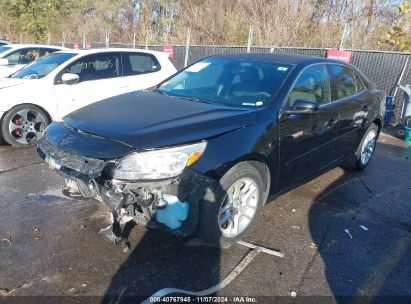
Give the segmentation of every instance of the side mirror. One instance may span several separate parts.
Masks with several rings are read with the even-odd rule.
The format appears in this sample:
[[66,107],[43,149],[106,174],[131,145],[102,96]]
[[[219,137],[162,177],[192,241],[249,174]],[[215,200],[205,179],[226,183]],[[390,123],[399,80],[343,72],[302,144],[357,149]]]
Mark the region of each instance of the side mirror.
[[297,99],[294,103],[292,107],[288,110],[285,111],[285,114],[289,115],[296,114],[313,114],[318,113],[319,109],[319,105],[318,102],[300,99]]
[[0,66],[4,66],[9,65],[9,61],[10,60],[6,59],[2,58],[4,59],[0,59]]
[[61,83],[66,84],[71,84],[79,82],[80,78],[77,74],[68,73],[64,73],[61,77]]

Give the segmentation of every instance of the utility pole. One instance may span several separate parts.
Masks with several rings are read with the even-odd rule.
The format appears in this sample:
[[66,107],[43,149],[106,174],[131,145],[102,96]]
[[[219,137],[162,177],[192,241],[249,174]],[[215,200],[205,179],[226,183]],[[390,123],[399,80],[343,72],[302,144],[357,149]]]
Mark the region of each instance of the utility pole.
[[342,50],[344,47],[345,42],[348,36],[348,25],[349,24],[345,23],[344,28],[341,39],[340,43],[339,50]]

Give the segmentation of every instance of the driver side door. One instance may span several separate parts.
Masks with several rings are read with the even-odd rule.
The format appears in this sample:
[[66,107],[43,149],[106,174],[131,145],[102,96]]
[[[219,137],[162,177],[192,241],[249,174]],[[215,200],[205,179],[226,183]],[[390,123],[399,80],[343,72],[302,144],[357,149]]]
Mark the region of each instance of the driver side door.
[[[280,140],[280,168],[279,191],[284,190],[305,181],[319,172],[331,164],[335,160],[334,148],[338,116],[338,112],[331,100],[331,90],[329,72],[327,66],[323,64],[317,64],[306,68],[298,77],[286,100],[280,120],[279,124]],[[319,103],[319,110],[317,113],[305,114],[285,114],[286,110],[292,109],[293,105],[296,100],[302,100]]]

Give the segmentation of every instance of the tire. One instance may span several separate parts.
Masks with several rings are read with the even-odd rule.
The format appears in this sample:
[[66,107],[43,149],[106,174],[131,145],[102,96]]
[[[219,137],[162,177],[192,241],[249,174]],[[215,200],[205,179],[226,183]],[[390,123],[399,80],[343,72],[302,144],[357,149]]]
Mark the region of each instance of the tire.
[[400,139],[404,139],[405,137],[405,130],[403,126],[401,125],[397,125],[395,128],[395,137],[399,138]]
[[[243,237],[249,230],[257,218],[260,209],[264,202],[263,200],[265,195],[263,179],[260,173],[254,166],[247,162],[242,162],[233,167],[220,179],[219,188],[209,193],[206,193],[203,199],[199,204],[199,219],[197,231],[197,236],[209,244],[224,247],[228,247]],[[246,194],[250,194],[248,199],[246,199]]]
[[20,147],[36,145],[41,137],[46,127],[50,124],[50,120],[47,114],[40,108],[34,105],[28,104],[22,104],[13,108],[5,114],[1,123],[2,136],[6,142],[15,147]]
[[[377,143],[378,135],[379,130],[376,124],[372,123],[367,130],[362,139],[355,153],[353,160],[349,163],[342,166],[346,169],[357,171],[360,171],[366,168],[370,161],[374,153],[376,144]],[[366,158],[364,154],[368,154]]]

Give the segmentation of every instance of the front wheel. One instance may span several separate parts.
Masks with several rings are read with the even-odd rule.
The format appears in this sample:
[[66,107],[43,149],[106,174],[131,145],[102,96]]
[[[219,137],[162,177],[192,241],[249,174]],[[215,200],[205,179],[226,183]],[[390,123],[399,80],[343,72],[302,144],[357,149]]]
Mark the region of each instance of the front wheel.
[[216,245],[227,247],[236,242],[249,230],[254,222],[263,203],[264,193],[263,180],[258,170],[246,161],[233,167],[221,178],[220,183],[221,191],[215,191],[221,193],[215,197],[215,201],[211,202],[205,199],[200,202],[200,209],[198,229],[197,235],[207,242]]
[[13,108],[4,115],[1,127],[3,137],[5,141],[15,147],[19,147],[37,144],[43,135],[44,130],[49,125],[50,121],[46,113],[40,108],[34,105],[24,104]]

